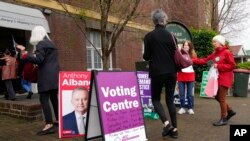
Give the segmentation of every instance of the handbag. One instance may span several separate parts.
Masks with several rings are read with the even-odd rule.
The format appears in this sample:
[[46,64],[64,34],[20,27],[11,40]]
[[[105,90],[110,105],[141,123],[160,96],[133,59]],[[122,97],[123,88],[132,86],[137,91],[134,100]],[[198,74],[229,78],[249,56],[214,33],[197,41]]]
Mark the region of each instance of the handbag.
[[32,83],[37,83],[38,70],[38,66],[30,62],[24,64],[23,73],[23,79],[28,81]]
[[218,69],[213,66],[209,69],[208,76],[208,81],[206,86],[204,92],[208,97],[213,97],[217,95],[218,87]]
[[192,59],[190,57],[187,51],[183,50],[184,49],[179,50],[174,37],[171,33],[172,37],[172,38],[174,42],[176,48],[174,56],[175,63],[177,67],[179,70],[190,66],[193,65]]

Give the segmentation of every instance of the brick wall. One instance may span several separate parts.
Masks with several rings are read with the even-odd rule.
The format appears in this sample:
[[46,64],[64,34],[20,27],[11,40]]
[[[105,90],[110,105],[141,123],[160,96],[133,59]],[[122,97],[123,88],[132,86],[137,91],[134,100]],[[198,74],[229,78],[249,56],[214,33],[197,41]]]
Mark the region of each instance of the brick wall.
[[[72,18],[65,13],[54,10],[53,9],[51,15],[46,15],[51,31],[50,36],[55,43],[58,49],[59,53],[59,58],[61,70],[68,71],[85,71],[87,67],[86,44],[85,38],[77,26]],[[169,17],[169,20],[175,20],[181,22],[189,28],[193,27],[195,28],[199,28],[208,26],[206,22],[206,18],[207,12],[209,8],[209,0],[194,0],[191,2],[188,0],[170,0],[166,1],[158,0],[154,0],[148,1],[139,6],[140,10],[140,14],[135,21],[152,26],[152,22],[150,18],[150,13],[157,8],[161,8],[166,11]],[[145,33],[141,31],[137,31],[133,29],[126,29],[121,35],[121,36],[117,42],[116,47],[112,54],[113,64],[113,68],[120,68],[123,70],[135,70],[135,62],[142,60],[142,39]],[[99,29],[99,22],[91,19],[87,19],[87,25],[85,28],[82,24],[82,29],[89,28]],[[75,5],[76,4],[69,1],[68,0],[69,4]],[[29,6],[34,8],[32,5]]]
[[22,101],[14,101],[16,102],[4,100],[0,100],[0,114],[4,115],[8,115],[13,117],[18,118],[24,119],[30,121],[42,120],[43,119],[41,105],[37,103],[34,103]]
[[127,71],[135,70],[135,62],[143,60],[142,59],[142,55],[143,39],[142,41],[143,36],[143,32],[141,31],[133,30],[129,29],[126,31],[122,33],[116,45],[117,47],[115,51],[114,50],[115,57],[113,57],[113,59],[117,68],[121,68],[122,70]]
[[86,58],[87,60],[86,53],[86,47],[85,38],[78,27],[77,27],[72,18],[69,17],[62,13],[55,11],[53,11],[51,15],[47,16],[48,21],[49,21],[51,32],[51,37],[55,43],[59,51],[59,58],[61,69],[67,71],[73,71],[71,70],[77,71],[82,70],[86,70]]

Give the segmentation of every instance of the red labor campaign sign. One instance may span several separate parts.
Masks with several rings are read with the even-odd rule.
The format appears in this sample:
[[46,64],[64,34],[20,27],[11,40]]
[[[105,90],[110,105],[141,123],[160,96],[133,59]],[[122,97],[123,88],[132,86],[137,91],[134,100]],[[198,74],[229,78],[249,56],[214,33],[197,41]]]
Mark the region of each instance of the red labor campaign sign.
[[85,134],[86,117],[87,115],[89,91],[90,83],[91,72],[71,71],[61,71],[59,75],[59,138],[66,138],[84,136]]

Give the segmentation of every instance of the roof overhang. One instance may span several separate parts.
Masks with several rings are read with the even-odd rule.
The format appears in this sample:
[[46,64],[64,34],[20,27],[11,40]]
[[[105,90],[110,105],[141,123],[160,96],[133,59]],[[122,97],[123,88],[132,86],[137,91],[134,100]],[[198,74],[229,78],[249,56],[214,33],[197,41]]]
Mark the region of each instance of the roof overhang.
[[16,29],[27,30],[32,30],[35,26],[39,25],[44,27],[47,31],[49,34],[50,32],[50,31],[48,23],[42,12],[37,9],[30,8],[12,4],[4,2],[0,2],[0,27],[12,28]]

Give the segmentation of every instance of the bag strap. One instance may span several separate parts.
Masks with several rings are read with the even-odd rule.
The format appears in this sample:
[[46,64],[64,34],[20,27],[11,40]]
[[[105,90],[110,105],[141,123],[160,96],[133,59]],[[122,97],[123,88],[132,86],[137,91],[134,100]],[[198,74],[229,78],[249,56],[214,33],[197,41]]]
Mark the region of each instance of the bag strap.
[[175,40],[174,36],[171,32],[171,35],[175,46],[177,49],[177,44]]

